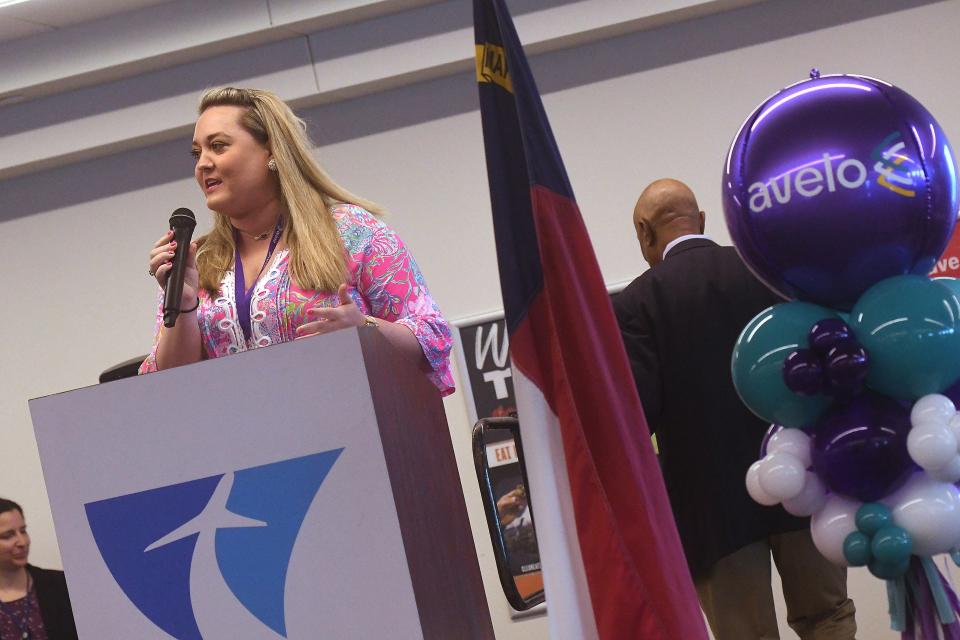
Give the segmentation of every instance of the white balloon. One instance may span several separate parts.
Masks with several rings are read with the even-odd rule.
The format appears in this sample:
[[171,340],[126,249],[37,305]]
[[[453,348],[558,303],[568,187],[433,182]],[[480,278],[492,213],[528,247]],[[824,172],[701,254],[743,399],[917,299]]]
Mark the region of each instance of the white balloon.
[[796,497],[802,491],[806,476],[806,467],[795,457],[787,453],[778,452],[768,454],[760,463],[758,471],[758,480],[761,488],[767,495],[780,501]]
[[793,515],[801,517],[809,516],[819,511],[825,504],[827,500],[827,489],[815,472],[807,470],[806,479],[801,493],[795,497],[783,501],[783,508]]
[[793,456],[799,460],[805,469],[810,467],[811,463],[811,438],[802,430],[795,428],[786,428],[772,435],[768,442],[767,449],[767,454],[782,452]]
[[956,413],[956,409],[953,403],[948,397],[938,394],[929,394],[918,399],[914,404],[911,410],[910,418],[913,425],[921,423],[934,421],[944,423],[948,422]]
[[883,500],[891,507],[894,523],[909,532],[913,540],[913,554],[920,556],[927,556],[947,552],[955,546],[960,538],[960,490],[952,484],[939,481],[922,472],[918,472],[900,489]]
[[954,434],[956,438],[960,441],[960,413],[954,415],[954,417],[950,419],[949,424],[950,429]]
[[765,506],[772,506],[778,504],[779,500],[767,494],[760,486],[758,476],[760,466],[763,460],[758,460],[751,465],[748,470],[746,476],[746,486],[748,493],[753,500],[758,503]]
[[939,481],[953,484],[960,480],[960,455],[955,455],[953,459],[945,466],[939,469],[926,471],[932,478]]
[[958,441],[950,427],[943,423],[929,422],[918,423],[910,430],[907,440],[907,448],[912,460],[924,469],[931,470],[941,469],[950,463],[957,455]]
[[837,494],[831,494],[820,511],[816,512],[811,519],[811,533],[815,545],[822,555],[835,564],[842,566],[849,566],[843,554],[843,544],[847,536],[857,529],[855,522],[855,515],[862,503],[847,497]]

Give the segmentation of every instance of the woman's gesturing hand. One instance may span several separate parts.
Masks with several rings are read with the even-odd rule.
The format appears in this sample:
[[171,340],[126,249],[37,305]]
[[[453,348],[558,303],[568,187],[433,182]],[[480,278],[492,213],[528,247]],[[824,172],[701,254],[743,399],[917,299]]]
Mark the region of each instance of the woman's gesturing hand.
[[[155,278],[161,287],[165,286],[169,273],[172,268],[172,263],[176,249],[176,242],[173,238],[173,230],[164,234],[154,245],[149,254],[149,274]],[[187,257],[186,269],[184,273],[184,284],[181,299],[181,308],[189,308],[194,306],[198,297],[199,279],[196,258],[197,247],[195,243],[191,243]]]
[[365,316],[349,295],[347,284],[341,284],[338,291],[340,305],[334,307],[315,307],[308,310],[307,314],[310,320],[297,328],[297,339],[309,336],[329,333],[339,330],[363,325],[365,321]]

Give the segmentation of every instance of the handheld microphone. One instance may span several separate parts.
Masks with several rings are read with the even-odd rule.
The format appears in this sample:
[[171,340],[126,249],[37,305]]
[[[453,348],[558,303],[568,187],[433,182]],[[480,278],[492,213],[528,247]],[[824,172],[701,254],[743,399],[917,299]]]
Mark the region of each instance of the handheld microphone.
[[180,313],[180,305],[188,256],[192,234],[196,224],[195,214],[187,208],[179,208],[172,213],[169,220],[170,228],[174,232],[173,239],[177,242],[173,261],[173,265],[166,282],[163,307],[164,327],[171,328],[175,326],[176,320]]

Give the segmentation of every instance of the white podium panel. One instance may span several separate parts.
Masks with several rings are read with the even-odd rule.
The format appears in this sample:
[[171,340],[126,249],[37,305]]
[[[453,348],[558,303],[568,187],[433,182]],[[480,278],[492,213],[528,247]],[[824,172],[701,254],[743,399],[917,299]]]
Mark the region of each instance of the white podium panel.
[[80,638],[128,638],[229,639],[428,638],[419,612],[387,463],[358,333],[344,331],[34,400],[30,406]]

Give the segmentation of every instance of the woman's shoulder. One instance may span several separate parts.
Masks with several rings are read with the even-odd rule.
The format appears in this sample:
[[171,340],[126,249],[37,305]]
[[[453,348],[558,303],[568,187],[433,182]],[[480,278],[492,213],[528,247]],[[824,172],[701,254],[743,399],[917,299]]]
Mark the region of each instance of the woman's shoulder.
[[28,570],[35,582],[39,585],[57,583],[65,583],[65,579],[64,572],[60,570],[39,568],[33,565],[28,565]]
[[391,257],[401,257],[407,254],[403,243],[395,231],[370,212],[362,207],[352,204],[340,203],[331,208],[331,212],[336,222],[341,239],[348,255],[359,261],[371,259],[374,255],[378,261]]
[[47,569],[28,564],[27,568],[32,574],[39,575],[48,575],[50,576],[63,575],[63,571],[54,569]]
[[340,236],[348,255],[361,255],[374,251],[378,253],[384,253],[384,244],[393,246],[399,242],[394,231],[367,210],[357,205],[352,204],[340,203],[331,208],[331,213],[334,218]]
[[386,226],[380,220],[369,211],[358,205],[347,203],[338,203],[331,207],[330,211],[338,225],[345,226],[362,226],[372,228],[376,228]]

